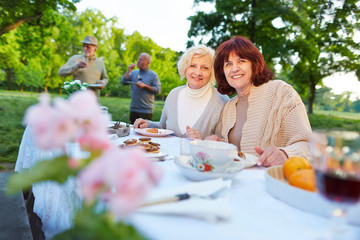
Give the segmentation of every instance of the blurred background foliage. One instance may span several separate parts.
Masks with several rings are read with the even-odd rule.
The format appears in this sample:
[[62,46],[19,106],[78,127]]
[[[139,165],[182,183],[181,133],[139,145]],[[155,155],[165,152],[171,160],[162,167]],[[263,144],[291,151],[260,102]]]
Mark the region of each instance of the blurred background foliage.
[[[117,17],[107,18],[98,10],[88,9],[82,12],[76,12],[76,4],[81,0],[0,0],[0,158],[0,162],[15,162],[23,130],[22,119],[27,107],[36,103],[40,92],[48,92],[55,96],[59,96],[63,82],[72,79],[58,77],[58,70],[71,56],[82,52],[82,41],[86,35],[94,35],[99,41],[97,56],[103,58],[109,78],[109,83],[101,94],[100,103],[108,107],[114,120],[118,120],[124,114],[129,112],[130,95],[129,86],[122,86],[119,81],[130,63],[135,62],[141,52],[148,52],[152,57],[151,69],[158,73],[162,86],[162,92],[157,98],[154,111],[154,120],[159,120],[164,100],[172,88],[186,83],[179,79],[176,65],[181,53],[157,45],[152,39],[135,32],[130,35],[125,34],[125,29],[117,27]],[[354,88],[341,94],[334,94],[331,89],[323,85],[322,80],[336,72],[355,72],[359,79],[360,72],[359,42],[354,42],[354,35],[360,31],[360,0],[194,0],[194,6],[204,3],[212,5],[214,10],[198,11],[188,18],[192,23],[188,32],[188,47],[201,43],[217,48],[220,43],[234,35],[243,35],[252,40],[263,54],[266,61],[278,79],[282,79],[294,86],[301,96],[308,109],[310,122],[313,128],[360,131],[360,99],[350,100],[351,91],[360,91]]]
[[194,38],[215,48],[222,42],[229,39],[234,35],[240,35],[247,36],[261,50],[267,64],[276,74],[276,78],[282,79],[290,83],[308,103],[308,113],[312,113],[316,94],[316,89],[323,85],[322,80],[327,77],[337,72],[355,72],[360,80],[360,43],[354,41],[354,34],[360,30],[360,2],[356,0],[233,0],[194,0],[195,4],[207,3],[213,4],[213,10],[205,12],[199,10],[194,16],[190,16],[191,26],[188,35],[190,39],[187,46],[194,45]]
[[[360,59],[359,55],[360,43],[354,41],[354,35],[360,29],[360,0],[354,0],[225,0],[194,0],[194,6],[204,3],[212,5],[214,10],[198,11],[189,18],[191,25],[188,34],[188,46],[203,43],[216,48],[219,44],[235,35],[244,35],[254,42],[261,51],[269,67],[275,72],[276,78],[286,80],[298,91],[311,114],[314,109],[327,109],[339,111],[359,112],[359,99],[351,101],[349,97],[351,92],[336,95],[323,85],[322,80],[336,72],[354,72],[360,77]],[[170,49],[161,47],[148,38],[135,31],[130,35],[125,35],[125,29],[117,28],[117,17],[107,18],[98,10],[88,9],[82,12],[76,12],[76,4],[81,0],[50,0],[46,1],[36,0],[1,0],[0,9],[0,89],[39,92],[61,93],[63,82],[72,79],[59,77],[57,73],[60,66],[64,64],[71,56],[82,52],[82,41],[86,35],[94,35],[99,41],[97,56],[103,58],[109,78],[109,85],[102,91],[101,95],[126,98],[130,95],[129,86],[122,86],[119,81],[130,63],[135,62],[141,52],[148,52],[152,57],[151,69],[158,73],[162,86],[162,93],[156,98],[163,101],[171,89],[185,83],[179,79],[176,64],[182,52],[177,52]]]
[[[178,77],[176,63],[178,59],[179,53],[168,48],[163,48],[154,43],[151,39],[136,32],[130,35],[124,35],[124,29],[116,28],[117,21],[116,17],[108,19],[98,10],[86,10],[80,13],[75,12],[74,9],[65,7],[55,10],[43,12],[41,18],[24,23],[0,36],[0,89],[28,91],[61,93],[61,87],[64,81],[72,80],[72,77],[62,78],[58,75],[59,68],[73,55],[82,53],[82,41],[87,34],[97,37],[99,41],[99,46],[96,55],[104,60],[109,80],[108,86],[102,91],[102,95],[124,97],[129,97],[129,86],[122,86],[119,81],[126,71],[129,64],[136,61],[141,52],[148,52],[152,58],[150,68],[158,74],[162,84],[162,92],[159,98],[164,99],[172,88],[183,84]],[[0,34],[9,22],[4,20],[4,12],[0,11]],[[21,6],[24,11],[33,4]],[[58,1],[45,1],[49,2],[60,2]]]

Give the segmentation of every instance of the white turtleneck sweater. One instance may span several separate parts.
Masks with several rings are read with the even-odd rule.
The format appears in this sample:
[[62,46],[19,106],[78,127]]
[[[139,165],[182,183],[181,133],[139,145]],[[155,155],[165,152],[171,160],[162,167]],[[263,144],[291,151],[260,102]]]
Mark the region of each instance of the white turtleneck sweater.
[[229,99],[228,97],[217,92],[217,90],[209,84],[198,90],[191,89],[187,86],[181,86],[174,89],[170,92],[165,102],[161,117],[160,122],[150,122],[149,127],[155,127],[157,128],[173,130],[175,135],[179,137],[186,137],[186,126],[188,125],[193,128],[198,129],[204,138],[215,133],[215,127],[219,120],[220,120],[221,112],[225,104]]
[[[178,121],[179,127],[181,134],[185,134],[186,130],[186,126],[190,126],[192,128],[200,117],[204,111],[213,93],[212,94],[211,88],[211,84],[208,84],[203,87],[199,89],[191,89],[188,84],[179,92],[178,103]],[[189,111],[189,107],[191,107],[191,111]]]

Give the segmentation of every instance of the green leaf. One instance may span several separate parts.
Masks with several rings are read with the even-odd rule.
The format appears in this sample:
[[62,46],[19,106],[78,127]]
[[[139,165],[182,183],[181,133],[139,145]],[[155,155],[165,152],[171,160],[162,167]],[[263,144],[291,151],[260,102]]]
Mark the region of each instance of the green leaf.
[[97,239],[108,240],[118,239],[125,240],[123,239],[139,240],[146,239],[141,235],[139,234],[133,226],[126,224],[122,222],[116,222],[112,216],[103,212],[95,212],[95,205],[89,206],[84,205],[76,214],[74,220],[74,225],[72,228],[57,235],[52,238],[54,240],[74,240],[78,239],[87,240],[99,240]]
[[32,169],[26,170],[22,172],[13,174],[9,179],[7,185],[7,194],[13,194],[19,191],[23,190],[30,189],[33,184],[38,182],[50,180],[55,181],[59,183],[63,183],[67,180],[69,176],[74,176],[77,172],[77,170],[71,169],[68,165],[68,157],[64,155],[57,157],[52,160],[44,160],[36,164]]

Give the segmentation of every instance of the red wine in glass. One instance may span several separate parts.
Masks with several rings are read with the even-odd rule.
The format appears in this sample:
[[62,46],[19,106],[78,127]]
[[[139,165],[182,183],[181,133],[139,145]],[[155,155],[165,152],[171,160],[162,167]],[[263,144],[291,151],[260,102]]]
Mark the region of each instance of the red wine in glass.
[[318,191],[329,200],[339,202],[339,203],[354,204],[360,201],[360,178],[354,176],[350,174],[347,174],[340,170],[329,170],[325,172],[316,170],[316,179]]

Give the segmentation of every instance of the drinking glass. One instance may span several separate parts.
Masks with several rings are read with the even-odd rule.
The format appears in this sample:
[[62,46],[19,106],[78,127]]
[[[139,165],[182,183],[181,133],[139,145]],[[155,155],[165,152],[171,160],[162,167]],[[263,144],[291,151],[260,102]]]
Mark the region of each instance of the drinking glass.
[[89,58],[87,56],[83,55],[82,57],[82,61],[86,62],[87,64],[89,60]]
[[190,142],[194,140],[193,139],[187,138],[180,138],[180,154],[181,156],[185,156],[190,157],[191,155],[190,146]]
[[347,209],[351,206],[357,204],[360,200],[360,138],[358,133],[354,132],[338,132],[334,131],[322,132],[317,131],[313,133],[310,139],[310,144],[314,167],[316,175],[316,182],[319,193],[326,199],[333,203],[331,230],[330,234],[326,239],[347,239],[346,234],[350,235],[345,217]]

